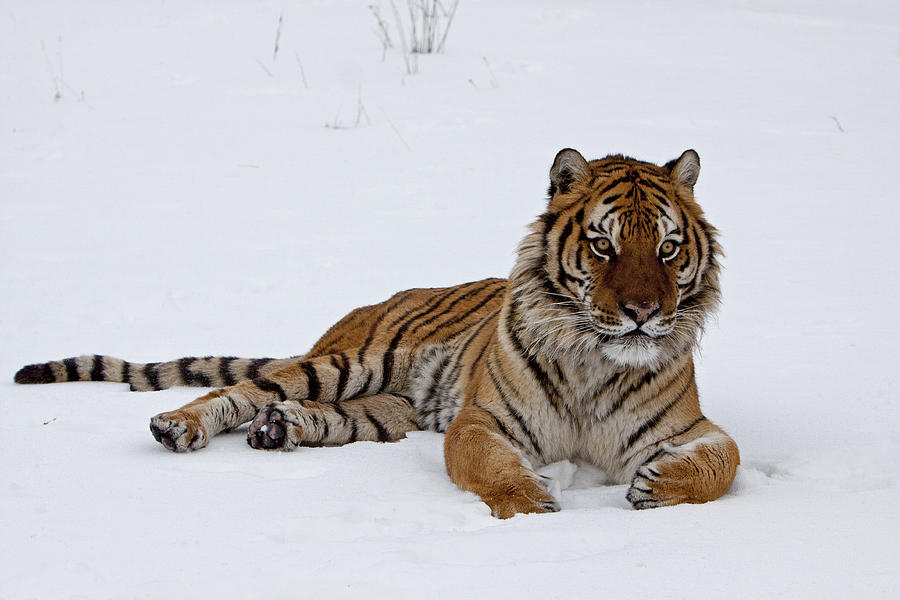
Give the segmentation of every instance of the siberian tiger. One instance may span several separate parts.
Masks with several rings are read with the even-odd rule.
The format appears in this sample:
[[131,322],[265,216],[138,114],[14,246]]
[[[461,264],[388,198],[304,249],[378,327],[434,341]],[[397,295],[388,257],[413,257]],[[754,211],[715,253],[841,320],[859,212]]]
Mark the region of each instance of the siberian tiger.
[[692,355],[705,320],[719,303],[719,245],[692,194],[699,172],[699,156],[691,149],[662,167],[616,154],[588,162],[576,150],[564,149],[557,155],[550,171],[549,204],[522,242],[509,279],[488,279],[447,288],[404,290],[383,303],[356,309],[333,326],[305,355],[285,359],[185,358],[169,362],[137,364],[98,354],[27,366],[15,374],[15,382],[112,381],[129,383],[132,390],[159,390],[176,384],[218,388],[179,409],[154,416],[149,425],[155,440],[176,453],[204,448],[212,436],[250,421],[247,439],[252,448],[290,450],[306,445],[341,445],[359,440],[394,441],[417,429],[445,432],[445,462],[450,477],[460,488],[477,493],[497,517],[557,511],[560,506],[535,468],[562,459],[582,459],[599,466],[614,482],[631,483],[626,498],[637,509],[716,499],[728,490],[740,458],[735,442],[700,412]]

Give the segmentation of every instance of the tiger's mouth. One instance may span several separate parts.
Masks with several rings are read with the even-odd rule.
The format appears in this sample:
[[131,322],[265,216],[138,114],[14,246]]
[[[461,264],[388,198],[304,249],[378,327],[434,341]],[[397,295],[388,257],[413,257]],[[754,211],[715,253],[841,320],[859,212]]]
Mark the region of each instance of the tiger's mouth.
[[623,338],[638,338],[652,338],[657,337],[651,335],[647,332],[639,328],[637,328],[618,337]]

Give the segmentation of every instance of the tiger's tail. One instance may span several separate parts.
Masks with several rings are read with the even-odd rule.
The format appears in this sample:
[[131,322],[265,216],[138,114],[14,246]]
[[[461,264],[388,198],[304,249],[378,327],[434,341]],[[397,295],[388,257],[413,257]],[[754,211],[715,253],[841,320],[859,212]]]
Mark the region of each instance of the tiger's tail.
[[84,355],[60,360],[28,365],[20,369],[14,376],[15,382],[21,384],[36,384],[78,381],[100,381],[129,383],[131,391],[158,391],[174,386],[223,387],[233,385],[240,381],[264,376],[285,366],[296,363],[301,357],[282,359],[265,358],[207,357],[187,357],[165,362],[136,363],[105,355]]

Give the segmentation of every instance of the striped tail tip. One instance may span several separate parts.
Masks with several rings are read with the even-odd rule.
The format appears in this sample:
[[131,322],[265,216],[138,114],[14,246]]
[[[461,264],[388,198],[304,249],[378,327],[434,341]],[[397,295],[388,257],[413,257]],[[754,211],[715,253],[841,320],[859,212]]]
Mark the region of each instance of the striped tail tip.
[[15,383],[20,384],[37,384],[52,383],[57,382],[49,363],[40,363],[38,364],[33,364],[23,367],[15,374],[14,379]]

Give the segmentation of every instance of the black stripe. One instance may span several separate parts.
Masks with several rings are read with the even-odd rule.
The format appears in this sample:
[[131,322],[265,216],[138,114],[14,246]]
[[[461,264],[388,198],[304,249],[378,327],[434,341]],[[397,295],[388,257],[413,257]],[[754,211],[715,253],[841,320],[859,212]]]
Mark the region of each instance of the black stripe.
[[42,365],[43,377],[43,381],[47,383],[55,383],[55,375],[50,363],[49,362]]
[[426,399],[433,398],[442,379],[444,372],[449,364],[451,356],[448,352],[442,356],[440,363],[433,370],[431,383],[425,397]]
[[606,184],[603,188],[599,189],[595,194],[595,197],[599,197],[610,191],[612,189],[621,184],[626,183],[630,179],[627,177],[620,177],[614,179]]
[[690,229],[695,239],[695,244],[697,255],[696,262],[697,260],[696,270],[693,276],[694,281],[698,286],[702,278],[701,270],[706,260],[710,250],[708,238],[700,235],[700,229],[696,224],[692,223]]
[[454,356],[455,362],[452,372],[448,380],[452,380],[454,385],[462,368],[462,359],[469,346],[494,317],[501,311],[497,309],[483,320],[466,340]]
[[[426,303],[425,308],[408,318],[398,329],[394,336],[391,340],[383,356],[382,363],[382,373],[380,389],[379,391],[383,391],[392,377],[392,373],[394,362],[394,354],[403,336],[412,323],[424,316],[441,304],[441,303],[459,290],[459,288],[453,288],[451,292],[443,295],[434,297]],[[407,311],[406,315],[412,314],[412,311]],[[399,321],[395,319],[395,323]]]
[[228,400],[232,407],[234,411],[235,415],[235,420],[239,420],[240,418],[240,412],[239,408],[234,400],[234,399],[229,396],[226,396],[227,401]]
[[664,195],[666,194],[666,190],[648,177],[640,177],[640,185],[648,187]]
[[397,393],[393,393],[392,395],[400,398],[404,400],[410,407],[415,408],[415,404],[414,400],[410,397],[406,395]]
[[364,360],[364,356],[369,346],[374,338],[377,327],[386,316],[387,314],[387,307],[384,313],[379,316],[372,324],[364,344],[359,348],[357,359],[361,366]]
[[401,297],[398,293],[396,300],[384,307],[384,311],[378,316],[372,324],[363,345],[359,349],[357,358],[360,365],[363,365],[365,353],[374,339],[376,331],[379,325],[388,315],[396,307],[406,300],[406,293]]
[[336,402],[331,405],[336,413],[346,422],[348,419],[348,415],[343,409],[341,402]]
[[558,268],[560,273],[564,273],[563,261],[566,241],[571,234],[574,226],[571,218],[566,223],[560,236],[558,236],[557,241],[558,249],[557,247],[558,254],[557,258],[558,262]]
[[492,332],[483,345],[479,351],[475,358],[469,366],[469,373],[468,377],[471,379],[478,364],[482,359],[486,350],[490,346],[492,341],[493,341],[494,333]]
[[533,377],[536,379],[544,393],[551,402],[558,413],[562,413],[561,398],[559,393],[545,371],[538,363],[534,356],[525,352],[524,346],[514,328],[515,314],[514,305],[508,313],[506,327],[512,341],[515,349],[527,366]]
[[323,428],[321,435],[320,441],[323,442],[329,437],[330,429],[327,421],[327,417],[323,413],[321,421]]
[[264,377],[260,377],[252,379],[251,381],[256,387],[264,391],[277,394],[281,401],[287,401],[287,394],[280,384]]
[[478,303],[462,315],[458,315],[440,324],[422,339],[425,341],[438,332],[452,325],[458,324],[477,312],[492,300],[505,291],[505,288],[501,288],[490,293]]
[[620,193],[621,194],[613,194],[609,196],[608,196],[601,201],[601,204],[605,205],[610,204],[621,198],[624,195]]
[[103,356],[94,354],[93,363],[90,375],[92,381],[105,381],[103,372],[104,368]]
[[657,425],[659,422],[672,407],[680,401],[683,395],[684,394],[678,396],[667,404],[649,419],[642,424],[637,430],[633,432],[622,449],[622,453],[629,448],[648,431]]
[[518,441],[492,411],[491,411],[477,402],[477,399],[473,396],[472,404],[477,408],[483,411],[491,416],[498,428],[507,439],[514,441]]
[[674,438],[684,435],[692,429],[698,424],[706,419],[703,415],[686,427],[679,431],[649,444],[647,445],[650,446],[655,445]]
[[568,386],[568,381],[557,361],[552,362],[556,376],[557,382],[563,386]]
[[309,362],[302,362],[300,365],[307,377],[308,381],[308,392],[307,399],[314,401],[318,400],[320,393],[320,383],[315,366]]
[[187,357],[177,361],[181,377],[183,384],[189,386],[194,383],[194,377],[189,368],[190,366],[197,358]]
[[[209,377],[205,374],[201,372],[192,371],[191,368],[197,359],[193,357],[186,357],[178,360],[179,369],[184,385],[193,386],[212,387],[212,383]],[[213,358],[211,357],[206,357],[205,361]]]
[[439,318],[447,314],[460,302],[475,295],[494,284],[495,286],[498,282],[494,280],[490,280],[482,285],[461,295],[448,304],[444,309],[439,312],[437,312],[427,319],[417,324],[409,332],[413,334],[423,327],[433,322]]
[[205,374],[201,372],[194,372],[194,376],[200,387],[214,387],[210,377]]
[[262,367],[274,360],[271,358],[261,358],[253,360],[248,366],[248,369],[246,375],[246,379],[257,379],[260,375],[259,371]]
[[571,295],[571,291],[559,279],[560,276],[564,278],[571,278],[571,276],[563,270],[559,264],[557,266],[557,278],[551,277],[548,268],[548,263],[549,241],[552,231],[558,219],[562,216],[562,212],[551,215],[545,219],[545,229],[542,233],[543,258],[539,269],[531,269],[534,279],[541,282],[545,290],[552,294],[562,293],[564,295]]
[[221,357],[219,365],[219,374],[225,386],[234,386],[237,382],[231,370],[231,365],[234,360],[236,360],[235,357]]
[[582,253],[583,255],[584,250],[583,246],[578,246],[576,250],[576,257],[575,267],[577,271],[586,275],[588,274],[588,271],[584,269],[583,264]]
[[349,376],[349,370],[350,370],[347,356],[342,351],[339,355],[331,357],[331,364],[337,369],[339,373],[335,398],[336,401],[340,401],[343,395]]
[[620,395],[604,415],[600,419],[601,422],[606,420],[622,406],[627,398],[647,385],[654,379],[657,374],[649,370],[643,377]]
[[66,370],[66,381],[79,381],[79,376],[78,371],[77,362],[75,358],[67,358],[62,361],[65,366]]
[[365,395],[368,391],[371,384],[373,374],[371,370],[366,370],[366,379],[359,391],[358,390],[357,395]]
[[693,381],[693,367],[692,363],[688,362],[676,373],[669,378],[664,384],[659,383],[656,393],[651,395],[632,407],[633,412],[648,404],[662,396],[674,386],[685,373],[689,373],[687,377],[682,383],[682,385],[676,395],[679,396],[685,393],[688,387],[690,387]]
[[352,443],[357,441],[358,437],[358,426],[355,417],[350,419],[349,419],[352,427],[349,439],[347,443]]
[[122,380],[124,383],[128,383],[131,385],[133,385],[131,381],[131,364],[127,361],[123,361]]
[[616,372],[608,379],[602,384],[602,388],[607,388],[611,386],[615,385],[619,378],[624,372]]
[[473,282],[467,283],[445,288],[436,288],[429,290],[422,290],[432,292],[431,296],[425,303],[412,301],[414,305],[395,317],[391,321],[386,327],[387,330],[392,330],[401,322],[406,320],[414,313],[421,310],[421,314],[412,318],[414,319],[428,312],[428,310],[422,311],[423,307],[428,307],[435,306],[446,300],[461,290],[470,286]]
[[390,436],[388,432],[385,428],[383,424],[378,420],[367,410],[365,410],[364,413],[368,420],[372,423],[375,428],[377,432],[379,442],[385,442],[390,441]]
[[147,381],[154,391],[159,391],[163,389],[160,384],[158,369],[161,363],[147,363],[143,370],[144,375]]
[[[491,380],[498,392],[501,400],[504,404],[506,409],[516,421],[521,429],[528,437],[531,444],[538,456],[542,456],[542,449],[537,439],[525,422],[523,417],[515,407],[511,403],[503,387],[494,372],[489,359],[486,364],[487,371]],[[500,376],[506,379],[501,369]]]
[[[501,309],[498,308],[488,316],[484,318],[462,345],[454,354],[454,359],[455,363],[447,379],[448,387],[454,387],[463,368],[462,359],[471,344],[485,327],[498,315]],[[474,362],[470,367],[470,378],[475,366]],[[488,344],[493,336],[492,334],[488,339]],[[483,354],[484,346],[479,354]]]

